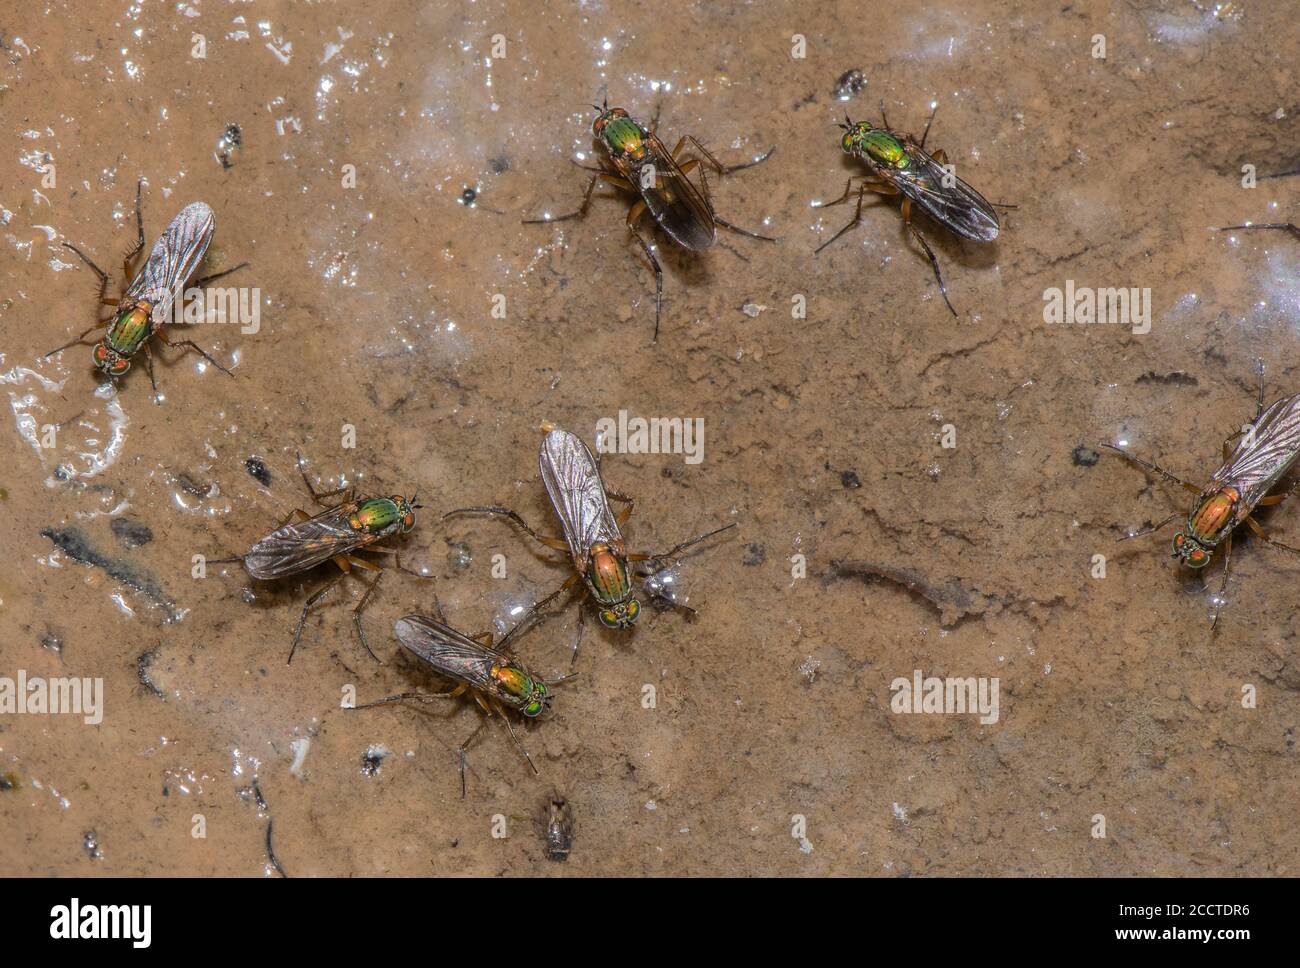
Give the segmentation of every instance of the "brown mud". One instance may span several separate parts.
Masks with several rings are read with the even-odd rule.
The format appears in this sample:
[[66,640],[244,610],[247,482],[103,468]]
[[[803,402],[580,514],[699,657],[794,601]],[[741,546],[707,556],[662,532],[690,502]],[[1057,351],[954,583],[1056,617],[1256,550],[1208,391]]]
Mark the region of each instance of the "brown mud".
[[[102,677],[103,722],[67,715],[0,715],[0,874],[343,874],[1296,874],[1300,720],[1299,565],[1246,537],[1236,545],[1229,605],[1211,636],[1207,577],[1180,571],[1168,557],[1170,532],[1118,545],[1115,538],[1188,503],[1099,446],[1120,441],[1199,484],[1217,466],[1221,439],[1254,414],[1254,359],[1263,358],[1271,396],[1300,386],[1300,242],[1283,233],[1216,233],[1244,221],[1297,221],[1298,178],[1241,183],[1243,164],[1266,174],[1300,167],[1300,46],[1288,4],[1240,3],[1218,18],[1183,2],[966,2],[933,9],[880,3],[316,4],[13,4],[0,22],[0,382],[9,414],[0,445],[0,675]],[[479,719],[473,704],[357,711],[340,708],[346,686],[361,700],[438,685],[400,657],[391,623],[437,597],[464,631],[498,628],[567,575],[497,521],[439,519],[461,504],[508,503],[546,533],[556,529],[536,468],[542,420],[592,438],[597,421],[618,414],[704,418],[704,455],[608,454],[607,482],[637,499],[627,532],[634,549],[656,549],[731,520],[739,527],[680,568],[697,620],[649,609],[631,634],[587,622],[576,680],[557,687],[554,714],[521,734],[542,775],[530,772],[498,722],[478,736],[462,801],[455,750]],[[60,242],[72,240],[115,275],[131,240],[138,177],[149,244],[184,203],[204,199],[217,214],[211,268],[251,261],[229,284],[260,288],[260,330],[200,324],[186,334],[234,370],[233,379],[175,348],[155,354],[162,400],[154,403],[142,359],[114,391],[101,390],[84,346],[41,359],[92,321],[94,280]],[[708,183],[728,220],[781,238],[775,245],[725,234],[725,246],[689,259],[658,238],[665,273],[663,334],[652,346],[653,277],[624,226],[627,202],[600,191],[585,221],[523,226],[520,218],[577,207],[592,154],[590,105],[606,95],[675,140],[691,132],[728,162],[778,147],[765,165]],[[266,586],[225,565],[192,579],[192,555],[234,555],[308,499],[294,465],[299,450],[315,482],[411,494],[426,506],[404,559],[436,581],[389,572],[364,616],[379,666],[356,643],[349,614],[359,583],[310,618],[293,665],[284,663],[301,602],[330,572]],[[870,199],[862,226],[814,258],[852,208],[818,209],[859,169],[837,146],[842,115],[876,120],[882,98],[894,127],[919,133],[936,101],[931,139],[990,200],[1011,203],[996,244],[975,246],[923,222],[961,317],[950,316],[891,199]],[[928,675],[999,677],[1000,719],[891,712],[891,681]],[[1075,286],[1151,288],[1151,328],[1045,324],[1044,290]],[[543,675],[565,671],[577,625],[573,608],[520,643],[526,662]],[[552,795],[572,812],[568,862],[552,863],[543,835]],[[1262,515],[1279,539],[1300,542],[1300,506],[1288,502]],[[831,92],[856,67],[867,85],[847,102]],[[232,122],[243,142],[221,162],[217,142]]]

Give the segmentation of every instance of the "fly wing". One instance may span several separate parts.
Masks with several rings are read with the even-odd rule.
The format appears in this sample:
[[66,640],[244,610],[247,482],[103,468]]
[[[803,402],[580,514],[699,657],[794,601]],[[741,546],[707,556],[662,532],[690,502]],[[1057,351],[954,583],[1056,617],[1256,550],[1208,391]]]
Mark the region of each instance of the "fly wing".
[[544,436],[539,455],[540,472],[552,504],[561,521],[573,559],[581,571],[585,565],[590,547],[597,542],[610,543],[621,542],[621,535],[611,510],[595,460],[586,445],[576,436],[566,431],[555,429]]
[[1287,470],[1300,452],[1300,393],[1276,401],[1263,411],[1250,430],[1242,438],[1226,463],[1216,471],[1212,478],[1213,483],[1233,486],[1241,492],[1239,517],[1249,512]]
[[215,225],[213,213],[209,206],[202,202],[195,202],[185,207],[171,222],[152,248],[144,266],[132,281],[124,294],[126,298],[150,302],[153,307],[154,321],[164,321],[169,313],[176,290],[182,286],[202,261],[213,236]]
[[490,689],[492,682],[490,671],[492,666],[504,661],[500,654],[457,631],[431,618],[417,614],[411,614],[399,619],[394,626],[394,634],[406,649],[443,675],[478,688]]
[[355,502],[350,502],[303,521],[286,524],[257,541],[243,558],[250,576],[261,579],[273,579],[303,572],[341,554],[345,554],[370,542],[373,537],[350,526],[349,518],[359,505]]
[[679,244],[691,250],[703,250],[713,245],[716,240],[716,228],[712,209],[704,194],[685,174],[661,141],[653,135],[648,135],[652,155],[649,164],[654,165],[655,177],[653,184],[647,187],[641,181],[642,168],[627,175],[640,192],[648,210],[662,229]]
[[963,237],[978,241],[992,241],[999,234],[999,222],[995,211],[979,192],[947,170],[917,145],[909,145],[908,152],[911,163],[906,169],[890,172],[890,177],[901,190],[936,220]]

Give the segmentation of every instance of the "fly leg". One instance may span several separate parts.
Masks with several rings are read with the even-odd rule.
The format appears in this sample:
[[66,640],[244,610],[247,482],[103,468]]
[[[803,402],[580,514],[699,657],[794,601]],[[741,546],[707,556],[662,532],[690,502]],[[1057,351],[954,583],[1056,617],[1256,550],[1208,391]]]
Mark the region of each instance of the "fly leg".
[[[869,175],[861,184],[858,194],[857,205],[853,219],[828,240],[817,248],[813,254],[818,254],[853,228],[857,226],[862,220],[862,203],[866,193],[870,191],[883,195],[889,195],[898,194],[898,190],[888,183]],[[830,205],[839,204],[846,199],[841,198]]]
[[124,257],[123,270],[123,285],[127,284],[132,275],[132,265],[135,259],[142,250],[145,242],[142,219],[141,196],[143,179],[139,179],[137,183],[137,193],[135,210],[137,225],[137,239],[133,246]]
[[144,346],[147,368],[155,401],[157,402],[158,395],[151,349],[147,341],[145,341]]
[[567,551],[568,545],[565,539],[541,535],[529,526],[516,511],[502,506],[475,506],[455,509],[442,515],[444,521],[452,516],[471,513],[505,517],[517,525],[527,534],[535,540],[549,548]]
[[347,494],[348,496],[343,503],[351,499],[351,488],[343,487],[332,491],[324,492],[317,492],[308,478],[303,467],[303,461],[300,452],[296,452],[296,463],[306,487],[314,502],[323,507],[331,507],[325,504],[324,500],[342,494]]
[[737,523],[733,522],[696,536],[680,543],[668,551],[660,554],[633,554],[627,556],[629,561],[661,561],[677,557],[680,553],[700,543],[713,536],[731,529],[737,527]]
[[904,223],[907,229],[922,247],[932,266],[943,299],[954,316],[958,315],[950,302],[942,276],[938,261],[931,248],[911,221],[911,202],[910,198],[903,198],[901,210]]
[[1130,461],[1170,482],[1180,486],[1191,493],[1200,494],[1200,488],[1181,479],[1152,462],[1140,458],[1116,446],[1104,443],[1099,445],[1115,451]]
[[1144,536],[1161,530],[1180,516],[1180,512],[1174,512],[1158,523],[1145,528],[1127,533],[1118,538],[1116,542],[1120,542]]
[[1294,235],[1300,240],[1300,227],[1293,223],[1262,223],[1260,224],[1246,224],[1219,228],[1218,231],[1251,230],[1280,230],[1287,231]]
[[226,276],[250,265],[246,260],[233,267],[220,272],[208,275],[195,280],[191,284],[191,288],[200,288],[206,284]]
[[462,801],[466,796],[466,783],[467,751],[470,745],[489,720],[485,718],[481,720],[476,728],[470,735],[458,748],[459,769],[462,789]]
[[393,695],[368,703],[352,707],[357,710],[370,708],[392,703],[396,703],[411,700],[423,702],[430,702],[437,699],[453,699],[464,693],[468,687],[464,684],[460,684],[455,689],[441,693],[429,693],[411,692]]
[[1247,517],[1246,522],[1256,536],[1262,541],[1269,545],[1278,549],[1295,555],[1300,556],[1300,548],[1296,548],[1282,543],[1270,537],[1258,523],[1253,518]]
[[[722,218],[714,211],[713,218],[716,223],[738,234],[759,240],[776,242],[776,239],[742,228]],[[683,175],[687,175],[691,171],[695,170],[700,164],[699,159],[692,158],[679,166]],[[706,197],[712,209],[712,197],[708,189],[707,182],[702,180],[705,190]],[[676,152],[674,152],[674,160],[676,160]],[[679,143],[678,152],[681,148],[681,144]],[[748,165],[738,167],[749,167]]]
[[46,359],[63,350],[75,345],[82,344],[85,336],[100,328],[103,324],[98,322],[86,330],[75,339],[61,346],[50,351],[42,357]]
[[1221,609],[1226,602],[1226,594],[1229,582],[1232,546],[1232,533],[1229,532],[1223,542],[1224,554],[1224,569],[1220,589],[1215,601],[1211,624],[1211,632],[1214,631]]
[[217,368],[228,375],[235,376],[232,372],[218,362],[209,354],[192,341],[187,339],[178,341],[174,343],[168,338],[164,329],[160,326],[154,333],[169,347],[179,347],[192,349]]
[[365,635],[361,620],[361,612],[368,603],[383,577],[383,570],[379,566],[367,561],[349,555],[339,557],[345,557],[350,565],[367,570],[372,570],[376,573],[374,578],[367,586],[366,590],[358,604],[353,608],[353,620],[355,629],[363,647],[376,662],[380,661],[369,645]]
[[564,215],[537,219],[525,219],[521,220],[523,224],[542,224],[584,218],[588,211],[594,189],[598,181],[603,181],[621,188],[631,188],[630,184],[619,176],[598,169],[592,176],[588,183],[580,207],[574,211]]
[[324,595],[338,584],[347,574],[346,569],[337,576],[319,589],[308,598],[302,609],[289,655],[286,664],[290,664],[300,641],[307,616],[312,608]]
[[498,704],[497,710],[505,724],[516,747],[528,763],[535,775],[540,775],[528,752],[519,739],[514,730],[510,719],[505,710],[500,708]]
[[656,281],[656,288],[655,297],[656,301],[655,322],[652,343],[657,342],[660,325],[662,301],[662,291],[663,271],[651,247],[634,227],[636,222],[646,210],[647,206],[644,200],[638,200],[631,208],[627,217],[627,223],[629,230],[643,250],[655,273]]
[[767,160],[775,150],[774,146],[754,160],[734,165],[725,166],[711,153],[694,136],[686,135],[679,141],[677,146],[671,154],[675,161],[688,140],[714,167],[720,176],[751,168]]
[[[930,130],[930,129],[937,111],[937,102],[932,110],[924,130],[919,145],[923,150]],[[942,164],[946,164],[946,157],[943,157],[943,151],[936,151],[931,155]],[[882,118],[883,116],[883,104],[882,106]]]

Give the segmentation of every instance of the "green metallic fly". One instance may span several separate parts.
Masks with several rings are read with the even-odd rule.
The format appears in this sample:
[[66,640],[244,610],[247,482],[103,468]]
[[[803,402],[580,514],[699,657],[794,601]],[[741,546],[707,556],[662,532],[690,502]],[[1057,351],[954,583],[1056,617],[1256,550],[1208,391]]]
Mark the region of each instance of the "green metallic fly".
[[540,224],[585,218],[595,186],[601,181],[639,198],[628,213],[626,224],[648,259],[656,275],[656,308],[653,341],[657,341],[661,313],[663,272],[651,246],[635,228],[646,212],[671,240],[689,251],[703,251],[716,244],[718,224],[743,236],[765,241],[776,240],[739,227],[718,216],[713,208],[711,195],[703,176],[698,187],[687,176],[700,165],[700,158],[683,159],[682,152],[689,142],[722,176],[759,165],[773,154],[774,147],[751,162],[725,166],[692,135],[683,135],[671,153],[655,134],[656,122],[647,127],[634,120],[624,108],[609,108],[607,102],[597,110],[599,114],[591,128],[603,151],[607,165],[595,169],[580,165],[593,173],[578,209],[565,215],[523,220],[525,224]]
[[[429,577],[402,566],[399,550],[377,546],[387,538],[408,534],[416,524],[415,510],[421,509],[414,496],[410,500],[398,494],[390,497],[358,498],[350,487],[319,494],[308,479],[299,456],[298,467],[313,501],[326,509],[314,516],[296,508],[278,528],[261,538],[242,556],[209,560],[211,564],[241,562],[251,577],[261,580],[273,580],[300,574],[332,560],[341,572],[310,596],[302,609],[287,660],[290,664],[300,641],[307,616],[316,603],[355,568],[376,573],[353,612],[353,622],[359,640],[371,657],[378,661],[365,636],[360,614],[374,593],[383,574],[382,567],[355,554],[359,552],[394,554],[396,568],[420,578]],[[326,505],[326,499],[341,495],[343,499],[338,505]]]
[[410,700],[425,703],[457,698],[466,693],[470,694],[487,715],[458,749],[462,795],[465,799],[466,750],[490,719],[497,714],[503,720],[516,747],[536,774],[537,768],[516,734],[507,712],[512,709],[530,721],[550,710],[552,699],[550,687],[572,678],[573,674],[553,680],[544,680],[530,672],[515,658],[510,643],[521,630],[527,630],[533,623],[528,619],[516,624],[495,647],[491,632],[475,637],[467,636],[449,626],[435,597],[436,619],[417,614],[407,615],[395,623],[394,634],[405,649],[437,674],[458,683],[452,690],[436,693],[406,692],[354,707],[363,709]]
[[[819,253],[861,222],[863,201],[868,191],[885,196],[901,196],[901,214],[907,230],[922,248],[932,267],[941,295],[953,315],[958,315],[949,299],[938,261],[931,247],[912,222],[913,204],[937,223],[962,238],[978,242],[991,242],[999,236],[1000,224],[993,205],[971,186],[956,176],[943,149],[927,152],[925,145],[937,108],[932,113],[919,142],[910,135],[899,135],[889,128],[882,103],[882,126],[877,127],[866,121],[853,122],[846,117],[841,127],[845,132],[841,139],[841,150],[866,164],[870,173],[863,178],[857,194],[857,207],[853,219],[814,251]],[[852,176],[842,196],[836,200],[816,207],[829,207],[843,203],[852,198]]]
[[[107,324],[107,331],[92,353],[93,364],[112,381],[122,377],[130,369],[132,357],[144,348],[153,390],[157,394],[149,338],[156,336],[169,346],[175,345],[194,350],[219,370],[233,376],[230,371],[189,339],[171,343],[163,327],[172,320],[187,279],[203,260],[216,228],[212,208],[200,201],[187,206],[171,221],[152,249],[141,270],[132,278],[132,264],[145,245],[141,206],[142,181],[137,184],[136,212],[137,240],[123,260],[123,279],[131,279],[117,299],[106,298],[109,276],[74,244],[63,242],[99,277],[99,305],[113,307],[113,315],[97,322],[73,340],[47,353],[45,358],[82,342],[88,334]],[[249,265],[246,261],[230,269],[195,280],[189,288],[195,289]]]

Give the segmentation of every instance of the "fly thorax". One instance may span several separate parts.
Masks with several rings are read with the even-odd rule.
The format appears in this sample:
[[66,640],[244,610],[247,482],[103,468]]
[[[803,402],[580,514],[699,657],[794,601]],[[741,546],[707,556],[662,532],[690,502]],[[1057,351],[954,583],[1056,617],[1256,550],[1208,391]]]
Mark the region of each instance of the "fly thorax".
[[872,161],[882,167],[902,170],[908,166],[909,159],[902,143],[892,135],[882,129],[874,129],[856,138],[858,149]]
[[512,665],[498,666],[491,667],[490,675],[504,694],[514,700],[516,705],[527,715],[534,716],[540,713],[545,699],[546,688],[517,666]]
[[129,357],[135,354],[150,332],[151,306],[147,303],[137,303],[119,313],[104,338],[104,345],[124,357]]
[[401,510],[393,500],[386,498],[375,498],[362,502],[351,517],[349,523],[354,530],[363,530],[369,533],[378,533],[400,524],[403,518]]
[[1188,529],[1190,536],[1196,538],[1199,544],[1213,548],[1233,524],[1234,512],[1241,495],[1235,488],[1227,487],[1205,497],[1188,519]]
[[629,568],[625,559],[614,552],[607,544],[596,544],[591,549],[587,571],[585,576],[598,602],[603,605],[614,605],[624,601],[631,595],[631,584]]
[[613,118],[604,128],[602,136],[605,143],[611,152],[637,162],[646,155],[647,145],[644,133],[640,126],[629,117]]

